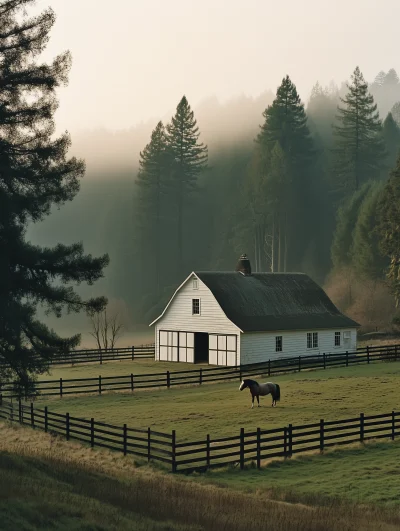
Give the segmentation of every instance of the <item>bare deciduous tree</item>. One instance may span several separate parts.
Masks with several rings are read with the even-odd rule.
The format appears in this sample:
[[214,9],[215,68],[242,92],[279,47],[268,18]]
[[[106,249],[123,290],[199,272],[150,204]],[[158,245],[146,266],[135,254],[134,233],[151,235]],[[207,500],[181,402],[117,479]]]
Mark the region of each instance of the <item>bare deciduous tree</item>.
[[107,350],[109,349],[113,350],[115,348],[116,342],[121,333],[123,326],[119,318],[119,314],[115,313],[110,317],[107,313],[107,308],[100,312],[93,313],[89,315],[92,328],[90,334],[95,340],[99,350],[103,349]]

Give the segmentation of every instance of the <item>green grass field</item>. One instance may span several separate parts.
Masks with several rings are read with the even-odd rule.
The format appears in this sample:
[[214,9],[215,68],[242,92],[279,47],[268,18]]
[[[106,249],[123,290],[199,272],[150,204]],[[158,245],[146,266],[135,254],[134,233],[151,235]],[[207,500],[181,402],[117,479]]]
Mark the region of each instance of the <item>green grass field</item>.
[[269,396],[260,399],[262,407],[251,410],[251,399],[248,390],[239,393],[239,381],[183,388],[175,388],[133,393],[110,393],[99,396],[83,396],[37,401],[39,407],[47,405],[51,411],[63,413],[68,412],[72,415],[120,425],[126,423],[131,427],[151,427],[160,431],[176,430],[178,440],[203,439],[208,433],[213,437],[238,434],[240,427],[253,430],[258,427],[265,429],[292,424],[303,424],[317,421],[322,418],[332,420],[355,416],[363,412],[367,415],[400,410],[400,363],[380,363],[361,366],[300,373],[278,376],[273,379],[281,385],[281,401],[276,408],[271,408],[271,400]]
[[323,499],[339,498],[358,503],[382,504],[399,507],[400,477],[400,441],[385,443],[370,443],[347,449],[333,449],[322,455],[301,456],[288,460],[276,460],[259,470],[250,467],[242,472],[232,469],[211,471],[203,475],[195,475],[195,480],[204,483],[215,483],[220,486],[238,489],[248,493],[257,491],[267,493],[271,496],[288,500],[315,503],[317,499],[323,504]]
[[138,359],[133,361],[129,360],[113,361],[106,362],[101,365],[97,363],[83,364],[72,367],[70,365],[60,366],[52,366],[50,372],[44,374],[39,377],[40,380],[50,380],[62,378],[64,379],[83,378],[93,378],[101,375],[102,377],[111,376],[121,376],[133,374],[135,375],[142,374],[166,373],[167,370],[172,371],[188,371],[202,368],[209,368],[209,365],[197,365],[168,362],[156,362],[152,359]]
[[252,531],[260,529],[271,529],[278,531],[394,531],[399,529],[400,521],[397,496],[399,489],[398,444],[367,445],[365,449],[331,452],[324,456],[305,458],[270,464],[266,470],[224,471],[189,477],[167,475],[149,466],[137,466],[132,459],[109,451],[88,449],[76,443],[53,437],[38,430],[0,423],[0,530],[31,531],[35,530],[76,531],[136,530],[141,531],[221,531]]

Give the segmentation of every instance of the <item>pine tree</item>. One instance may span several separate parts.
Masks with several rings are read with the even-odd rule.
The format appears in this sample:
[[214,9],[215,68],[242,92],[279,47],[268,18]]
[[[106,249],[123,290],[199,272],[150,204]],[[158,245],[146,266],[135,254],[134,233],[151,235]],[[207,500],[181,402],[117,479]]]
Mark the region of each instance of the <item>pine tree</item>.
[[[155,268],[156,296],[159,297],[161,286],[161,247],[165,234],[163,230],[166,220],[166,203],[170,187],[171,159],[166,132],[163,123],[160,121],[152,133],[150,142],[140,154],[139,164],[140,168],[136,183],[139,189],[136,212],[137,220],[140,224],[140,230],[145,241],[150,241],[150,254],[146,254],[144,267],[149,267],[149,263],[154,263]],[[145,255],[143,247],[141,251]]]
[[381,132],[382,128],[377,106],[368,91],[368,87],[358,66],[351,77],[352,83],[347,85],[348,91],[347,95],[341,99],[344,107],[338,107],[337,123],[334,128],[334,146],[333,150],[334,162],[334,178],[336,182],[336,190],[341,189],[342,196],[350,191],[357,191],[363,183],[369,180],[378,178],[384,166],[385,152]]
[[373,184],[369,182],[363,185],[360,190],[356,191],[352,195],[338,210],[336,227],[333,238],[331,253],[333,265],[335,269],[340,269],[345,267],[351,265],[353,244],[353,233],[359,214],[362,205]]
[[208,151],[207,146],[199,142],[200,133],[192,110],[185,96],[184,95],[177,107],[176,112],[171,122],[167,127],[168,141],[169,147],[173,161],[172,177],[174,184],[174,192],[176,203],[177,229],[177,247],[178,251],[177,262],[177,274],[179,278],[184,273],[184,257],[183,252],[184,238],[185,210],[187,207],[189,198],[197,188],[197,181],[199,176],[205,169],[207,165],[208,155]]
[[386,184],[378,207],[379,217],[379,222],[377,230],[380,241],[380,248],[382,253],[388,260],[390,264],[386,272],[386,276],[393,290],[397,307],[400,303],[400,233],[399,229],[400,225],[400,156],[399,156],[396,167],[391,173],[390,177]]
[[56,108],[55,89],[66,82],[71,59],[68,53],[59,56],[50,64],[38,64],[37,58],[44,49],[55,20],[54,14],[50,9],[35,17],[29,17],[26,11],[33,0],[8,0],[0,2],[0,81],[2,88],[0,92],[0,381],[17,378],[21,387],[28,389],[36,374],[44,371],[54,353],[61,353],[79,344],[80,337],[61,338],[37,319],[36,314],[39,305],[59,317],[64,309],[70,312],[101,310],[107,301],[102,297],[84,301],[67,283],[92,283],[101,277],[108,260],[107,256],[96,258],[84,254],[82,244],[58,245],[53,248],[40,248],[25,241],[26,224],[39,221],[49,214],[53,205],[59,206],[73,198],[79,189],[79,180],[84,174],[84,162],[66,156],[70,143],[68,135],[53,139],[54,126],[53,117]]
[[277,222],[272,221],[273,241],[277,241],[278,249],[284,249],[283,256],[277,263],[279,270],[296,268],[301,260],[301,255],[307,242],[303,241],[310,236],[306,225],[309,203],[309,192],[312,186],[312,167],[315,155],[313,143],[307,123],[307,116],[295,86],[287,75],[282,81],[273,104],[266,109],[263,114],[265,121],[257,138],[258,148],[260,152],[261,165],[260,170],[266,182],[270,181],[275,183],[279,182],[276,176],[279,166],[284,172],[280,181],[283,186],[273,187],[276,192],[270,192],[269,202],[279,203],[280,218]]
[[380,182],[372,184],[367,195],[361,205],[358,213],[357,220],[353,233],[353,242],[351,250],[351,260],[352,266],[359,277],[366,279],[377,280],[382,278],[388,261],[383,257],[379,247],[379,237],[376,230],[379,218],[378,207],[384,185]]
[[392,108],[391,113],[393,117],[393,118],[399,127],[400,127],[400,101],[399,101],[395,103]]
[[389,113],[386,118],[383,124],[383,130],[382,132],[386,150],[388,155],[387,156],[387,164],[389,168],[393,168],[395,164],[399,154],[400,150],[400,128],[397,124],[393,118],[393,114]]

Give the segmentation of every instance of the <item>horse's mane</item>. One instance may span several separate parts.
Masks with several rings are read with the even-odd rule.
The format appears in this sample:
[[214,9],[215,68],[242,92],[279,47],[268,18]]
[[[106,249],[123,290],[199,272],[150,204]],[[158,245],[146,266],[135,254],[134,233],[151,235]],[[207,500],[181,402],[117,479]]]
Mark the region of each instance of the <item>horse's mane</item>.
[[254,380],[250,379],[247,379],[243,381],[247,382],[248,385],[258,385],[258,382]]

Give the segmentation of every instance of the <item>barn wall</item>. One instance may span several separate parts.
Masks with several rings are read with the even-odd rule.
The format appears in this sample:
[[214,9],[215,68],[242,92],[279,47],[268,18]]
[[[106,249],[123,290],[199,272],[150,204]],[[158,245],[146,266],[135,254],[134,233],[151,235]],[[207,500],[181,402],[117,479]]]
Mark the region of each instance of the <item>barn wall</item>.
[[[265,333],[261,332],[249,333],[245,333],[241,335],[241,365],[263,362],[293,356],[306,355],[311,356],[325,353],[344,352],[347,350],[351,352],[355,351],[357,347],[357,333],[356,329],[334,329],[330,330],[315,330],[318,334],[318,348],[307,349],[307,331],[292,331]],[[282,336],[283,340],[283,352],[275,352],[275,340],[276,336]],[[341,346],[335,347],[334,341],[335,333],[341,331]],[[343,336],[343,331],[351,331],[351,337],[349,341],[345,343]]]
[[[198,279],[198,289],[193,288],[192,278],[190,278],[181,288],[175,296],[163,317],[155,324],[155,359],[159,360],[159,330],[195,332],[205,332],[211,334],[233,334],[238,336],[237,340],[238,360],[240,355],[240,334],[239,330],[227,317],[206,285]],[[192,315],[192,298],[200,298],[200,315]]]

